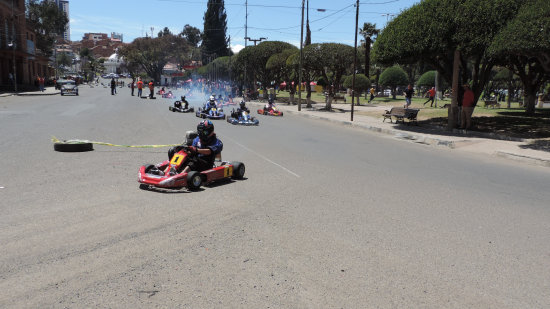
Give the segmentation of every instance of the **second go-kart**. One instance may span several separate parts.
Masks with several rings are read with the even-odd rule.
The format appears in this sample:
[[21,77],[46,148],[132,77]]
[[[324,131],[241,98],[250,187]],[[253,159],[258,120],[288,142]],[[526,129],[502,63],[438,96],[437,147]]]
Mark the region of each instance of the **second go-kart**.
[[[194,112],[194,107],[189,107],[189,103],[186,100],[184,95],[183,97],[182,95],[181,100],[173,102],[173,106],[169,106],[169,110],[173,112],[178,112],[185,113]],[[183,106],[182,104],[183,102]]]
[[215,120],[222,119],[226,119],[226,116],[222,108],[214,107],[208,107],[206,104],[203,108],[199,107],[197,111],[196,112],[196,117],[199,117],[204,119],[208,118],[209,119]]
[[195,190],[199,189],[201,185],[205,185],[215,181],[232,178],[235,179],[243,179],[245,172],[245,165],[240,162],[231,162],[221,161],[217,161],[213,168],[201,172],[193,171],[186,173],[181,173],[163,172],[169,168],[170,171],[176,171],[182,169],[191,159],[194,154],[190,151],[189,147],[197,133],[193,131],[189,131],[186,135],[186,144],[172,148],[169,152],[169,159],[156,165],[150,164],[141,166],[138,177],[138,181],[142,189],[156,188],[179,189],[186,187],[190,190]]
[[228,122],[234,125],[243,125],[248,126],[255,125],[259,125],[259,120],[254,117],[251,117],[248,110],[241,110],[239,109],[236,111],[233,109],[231,113],[231,117],[227,117],[227,122]]

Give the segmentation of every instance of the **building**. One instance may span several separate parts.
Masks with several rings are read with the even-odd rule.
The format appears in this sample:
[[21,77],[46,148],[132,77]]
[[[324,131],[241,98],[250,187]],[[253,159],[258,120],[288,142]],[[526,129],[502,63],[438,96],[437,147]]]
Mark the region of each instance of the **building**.
[[[65,14],[70,21],[69,8],[69,1],[67,0],[55,0],[56,3],[60,10],[65,13]],[[67,23],[65,30],[62,36],[65,41],[70,41],[70,23]]]
[[[78,55],[83,48],[88,48],[91,52],[95,58],[108,58],[115,53],[117,49],[123,45],[122,40],[118,38],[117,34],[111,37],[104,33],[85,33],[81,41],[79,42],[73,42],[72,47],[75,53]],[[118,34],[121,38],[122,38],[122,34]]]
[[15,90],[14,79],[17,83],[17,89],[20,90],[32,89],[37,76],[42,76],[47,78],[52,76],[53,71],[48,65],[48,58],[41,55],[35,47],[36,38],[34,31],[27,26],[25,15],[25,0],[0,0],[0,36],[0,91],[11,91]]

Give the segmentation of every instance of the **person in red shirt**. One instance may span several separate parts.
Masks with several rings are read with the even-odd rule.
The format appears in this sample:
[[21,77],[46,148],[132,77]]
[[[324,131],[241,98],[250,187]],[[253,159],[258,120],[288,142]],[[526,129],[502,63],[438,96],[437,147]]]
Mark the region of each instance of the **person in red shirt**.
[[137,83],[138,93],[138,97],[140,97],[141,99],[143,87],[143,82],[141,78],[140,77]]
[[471,125],[471,118],[473,111],[475,107],[474,105],[475,101],[474,94],[473,92],[468,84],[464,84],[463,86],[464,92],[462,103],[461,120],[461,129],[470,129]]
[[148,85],[150,92],[150,94],[149,98],[152,99],[153,99],[154,93],[154,82],[152,81],[150,81]]
[[434,100],[436,93],[435,87],[433,87],[427,91],[426,94],[428,94],[428,100],[422,104],[425,105],[429,102],[431,101],[431,103],[430,107],[433,107]]

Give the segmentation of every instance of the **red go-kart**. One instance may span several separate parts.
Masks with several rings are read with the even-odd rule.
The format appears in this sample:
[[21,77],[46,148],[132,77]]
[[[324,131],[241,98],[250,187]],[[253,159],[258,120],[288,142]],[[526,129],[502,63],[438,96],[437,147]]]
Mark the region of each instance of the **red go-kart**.
[[263,109],[259,109],[257,110],[258,114],[262,115],[277,116],[283,116],[283,112],[279,110],[274,106],[270,107],[265,106]]
[[191,171],[189,173],[165,172],[166,170],[175,171],[182,170],[185,165],[189,162],[194,154],[189,151],[189,140],[192,140],[188,134],[186,145],[179,146],[172,148],[169,152],[169,159],[161,163],[154,165],[151,164],[142,166],[139,171],[138,180],[141,189],[148,189],[152,187],[175,189],[179,189],[185,187],[191,190],[195,190],[199,189],[201,185],[207,184],[219,180],[232,178],[235,179],[243,179],[245,171],[245,165],[240,162],[229,162],[221,161],[221,156],[212,169],[206,170],[201,172]]

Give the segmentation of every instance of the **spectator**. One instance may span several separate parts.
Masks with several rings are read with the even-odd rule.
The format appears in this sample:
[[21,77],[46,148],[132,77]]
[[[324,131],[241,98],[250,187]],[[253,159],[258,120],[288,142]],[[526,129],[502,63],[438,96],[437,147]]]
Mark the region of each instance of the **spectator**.
[[153,99],[154,95],[154,84],[153,80],[151,80],[148,85],[150,92],[149,98],[152,99]]
[[422,104],[425,106],[428,102],[432,101],[430,107],[433,107],[434,100],[436,93],[435,87],[433,87],[426,92],[426,93],[428,96],[428,100]]
[[475,101],[473,92],[470,88],[468,84],[463,84],[464,93],[462,101],[461,122],[461,129],[470,129],[471,125],[471,117],[475,106],[474,105],[474,101]]
[[373,101],[375,97],[375,91],[374,87],[371,87],[370,92],[370,98],[368,102],[368,103],[372,103],[370,102]]
[[116,82],[114,78],[112,78],[110,85],[111,91],[111,95],[115,95],[116,87]]
[[140,77],[137,83],[138,93],[138,97],[142,98],[142,92],[144,83],[143,82],[141,78],[142,77]]
[[413,89],[411,84],[409,84],[407,88],[404,92],[406,103],[404,107],[404,108],[408,109],[412,102],[412,96],[414,93],[414,89]]
[[131,96],[134,96],[135,80],[135,78],[133,78],[131,84]]

